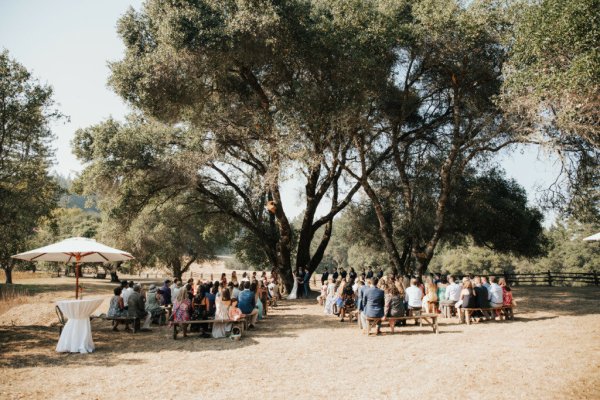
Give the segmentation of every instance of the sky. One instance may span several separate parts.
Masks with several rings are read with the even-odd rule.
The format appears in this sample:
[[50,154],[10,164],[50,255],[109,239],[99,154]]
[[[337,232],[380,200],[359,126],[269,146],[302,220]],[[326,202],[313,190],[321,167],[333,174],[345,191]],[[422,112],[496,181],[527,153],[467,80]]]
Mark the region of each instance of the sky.
[[[72,153],[70,143],[76,130],[98,123],[111,116],[121,120],[128,112],[128,107],[107,85],[109,73],[108,62],[122,59],[124,47],[116,32],[117,19],[130,7],[139,9],[143,1],[108,0],[0,0],[0,49],[8,49],[10,57],[24,65],[40,82],[52,85],[58,110],[69,117],[69,121],[63,121],[52,126],[55,135],[56,163],[54,167],[56,172],[66,176],[74,176],[84,168]],[[503,153],[499,162],[509,176],[526,188],[531,204],[537,204],[541,190],[548,187],[559,175],[559,166],[557,162],[534,147],[528,147],[507,153]],[[303,183],[289,180],[282,188],[286,212],[291,219],[302,211],[299,194]],[[553,213],[546,213],[545,226],[551,225],[555,218]]]

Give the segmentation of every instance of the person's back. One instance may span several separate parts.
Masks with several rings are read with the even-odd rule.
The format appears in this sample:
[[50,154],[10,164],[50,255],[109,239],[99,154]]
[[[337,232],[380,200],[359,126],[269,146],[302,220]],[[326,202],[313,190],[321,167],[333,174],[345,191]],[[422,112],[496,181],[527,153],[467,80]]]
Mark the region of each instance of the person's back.
[[172,304],[172,300],[171,291],[169,285],[170,281],[167,280],[161,289],[162,293],[162,302],[161,300],[162,305],[168,305]]
[[384,309],[385,295],[384,291],[374,286],[369,290],[366,293],[364,297],[365,303],[364,307],[365,311],[365,315],[370,318],[382,318],[384,315]]
[[409,287],[405,290],[405,298],[407,302],[409,307],[414,308],[421,308],[422,304],[422,297],[423,295],[421,290],[415,285],[414,279]]
[[143,318],[147,314],[145,310],[144,303],[140,293],[133,291],[128,298],[128,312],[130,317],[134,317]]
[[498,307],[502,306],[503,302],[503,291],[501,287],[493,281],[490,285],[490,300],[492,307]]
[[388,317],[401,317],[405,315],[405,311],[404,307],[403,300],[400,295],[396,294],[392,294],[394,295],[390,295],[388,302],[389,302],[389,313]]
[[483,286],[475,286],[474,290],[475,290],[477,308],[489,308],[488,293],[487,289],[482,285]]
[[250,314],[255,306],[255,293],[248,289],[244,289],[239,293],[238,300],[238,308],[245,314]]

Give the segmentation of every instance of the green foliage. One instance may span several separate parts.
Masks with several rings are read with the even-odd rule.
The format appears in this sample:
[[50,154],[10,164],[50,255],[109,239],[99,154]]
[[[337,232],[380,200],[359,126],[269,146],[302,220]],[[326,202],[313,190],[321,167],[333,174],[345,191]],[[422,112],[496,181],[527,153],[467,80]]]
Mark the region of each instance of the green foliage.
[[600,2],[596,0],[543,0],[529,3],[518,2],[513,34],[509,36],[510,58],[503,72],[505,79],[501,100],[502,107],[515,118],[514,129],[522,133],[530,140],[544,145],[557,153],[564,165],[565,181],[560,187],[548,192],[547,199],[551,206],[560,207],[567,213],[582,221],[598,223],[600,219],[600,49]]
[[53,155],[49,142],[53,138],[48,124],[61,117],[53,108],[52,89],[37,82],[24,67],[9,58],[8,51],[0,53],[0,239],[0,266],[6,271],[7,283],[11,283],[10,272],[16,262],[10,256],[25,250],[28,241],[42,218],[48,216],[57,203],[60,192],[59,186],[49,174],[49,169]]

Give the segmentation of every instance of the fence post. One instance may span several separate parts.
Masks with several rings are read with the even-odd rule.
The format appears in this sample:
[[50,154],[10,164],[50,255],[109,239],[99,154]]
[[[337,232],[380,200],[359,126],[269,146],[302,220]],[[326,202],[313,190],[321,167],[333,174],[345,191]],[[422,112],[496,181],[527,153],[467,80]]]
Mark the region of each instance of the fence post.
[[552,276],[550,271],[547,272],[548,276],[548,285],[551,286],[552,286]]
[[596,286],[598,286],[600,283],[598,277],[598,275],[596,271],[594,271],[594,281]]

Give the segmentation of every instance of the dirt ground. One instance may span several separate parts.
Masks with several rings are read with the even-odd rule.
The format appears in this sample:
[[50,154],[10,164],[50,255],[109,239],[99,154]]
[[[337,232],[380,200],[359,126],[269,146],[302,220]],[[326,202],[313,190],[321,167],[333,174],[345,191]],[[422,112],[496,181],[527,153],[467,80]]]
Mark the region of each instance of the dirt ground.
[[[192,399],[278,398],[311,399],[398,399],[443,397],[449,399],[600,399],[600,288],[514,288],[519,307],[514,321],[488,322],[468,326],[457,324],[455,320],[440,319],[440,335],[435,335],[429,328],[410,325],[394,335],[364,337],[356,326],[325,315],[314,300],[283,301],[268,317],[236,343],[226,339],[205,339],[195,336],[174,341],[168,328],[156,327],[149,333],[112,332],[109,322],[94,319],[92,327],[96,350],[93,354],[59,354],[54,351],[58,337],[54,307],[55,300],[72,297],[72,277],[28,281],[27,286],[35,296],[26,304],[21,304],[0,315],[0,399],[127,399],[131,398]],[[84,279],[84,296],[106,298],[98,312],[106,312],[112,286],[105,281]]]

